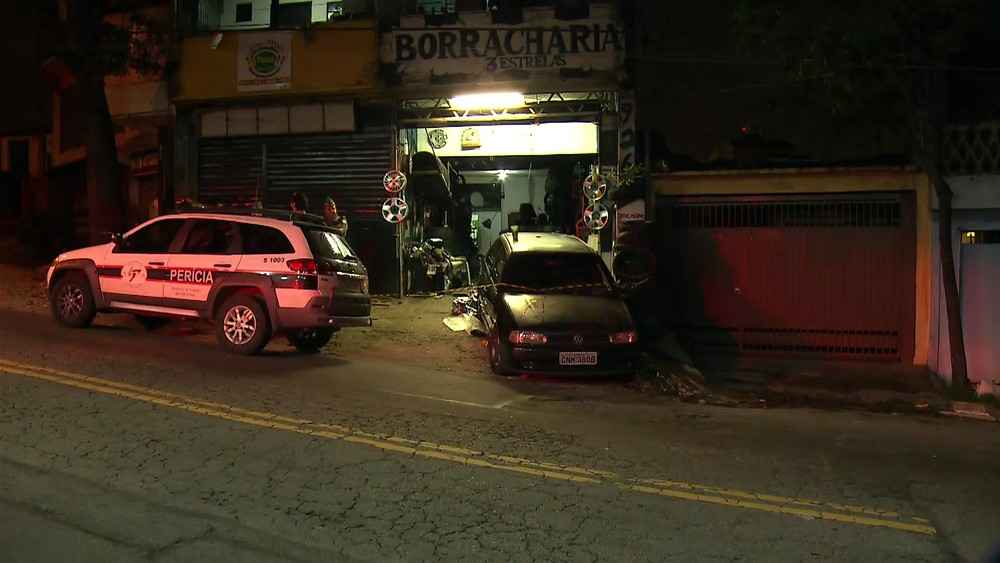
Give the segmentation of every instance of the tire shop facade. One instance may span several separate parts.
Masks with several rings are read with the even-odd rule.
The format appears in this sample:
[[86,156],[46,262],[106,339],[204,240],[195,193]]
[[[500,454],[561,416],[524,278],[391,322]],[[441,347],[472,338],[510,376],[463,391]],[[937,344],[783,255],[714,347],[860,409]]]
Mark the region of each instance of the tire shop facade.
[[908,168],[879,167],[669,173],[653,176],[658,202],[660,288],[666,294],[662,314],[688,346],[700,352],[776,355],[828,360],[849,359],[927,365],[928,357],[931,283],[930,268],[931,225],[929,188],[926,176]]
[[[411,176],[404,194],[410,211],[401,228],[404,240],[416,242],[429,235],[426,218],[430,207],[454,205],[480,185],[499,186],[496,207],[473,207],[473,229],[479,256],[488,251],[490,243],[530,206],[541,215],[552,210],[540,201],[556,191],[574,215],[566,224],[553,219],[551,229],[572,232],[575,221],[583,215],[582,183],[594,166],[606,175],[616,171],[624,151],[634,154],[630,136],[623,141],[619,113],[627,98],[621,87],[625,71],[625,32],[613,3],[592,2],[581,10],[562,11],[559,7],[527,7],[506,12],[469,11],[431,16],[405,15],[381,38],[381,65],[387,94],[393,101],[403,161],[417,165],[406,170]],[[606,227],[583,236],[610,261],[615,223],[612,216]],[[577,169],[556,179],[553,170],[558,166],[569,168]],[[600,202],[615,212],[607,196]]]
[[380,210],[384,195],[381,178],[393,167],[395,131],[387,110],[373,101],[378,91],[378,35],[376,22],[369,18],[309,25],[300,30],[224,30],[187,37],[182,43],[177,93],[173,100],[177,108],[175,172],[175,196],[178,201],[187,198],[204,205],[251,206],[259,204],[271,208],[287,208],[292,194],[300,190],[309,196],[311,212],[321,213],[323,199],[330,195],[349,222],[348,239],[369,269],[373,293],[396,292],[395,258],[384,250],[395,247],[393,227],[382,220]]

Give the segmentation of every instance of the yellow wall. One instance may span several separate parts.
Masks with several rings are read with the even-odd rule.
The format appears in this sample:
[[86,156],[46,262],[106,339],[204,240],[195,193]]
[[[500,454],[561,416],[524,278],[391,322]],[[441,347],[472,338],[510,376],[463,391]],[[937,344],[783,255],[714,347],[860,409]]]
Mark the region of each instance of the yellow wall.
[[912,168],[842,168],[753,171],[687,172],[652,175],[653,188],[658,195],[670,196],[693,195],[788,194],[865,192],[882,191],[914,191],[916,203],[915,339],[914,365],[926,365],[929,352],[931,288],[931,241],[932,231],[930,201],[930,185],[926,175]]
[[223,39],[216,49],[211,49],[212,35],[184,38],[181,47],[181,60],[178,71],[178,91],[174,99],[175,103],[321,94],[353,94],[373,89],[376,85],[378,64],[378,36],[373,22],[356,22],[313,27],[307,32],[294,32],[292,42],[292,62],[291,87],[285,90],[268,92],[237,92],[237,55],[240,31],[223,31]]

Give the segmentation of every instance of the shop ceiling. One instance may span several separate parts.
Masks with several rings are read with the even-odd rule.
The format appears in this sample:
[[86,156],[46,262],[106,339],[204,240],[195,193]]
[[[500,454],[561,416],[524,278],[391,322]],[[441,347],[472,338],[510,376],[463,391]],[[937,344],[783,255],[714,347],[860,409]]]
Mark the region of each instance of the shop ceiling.
[[524,104],[515,104],[510,107],[474,108],[456,107],[455,98],[441,97],[403,100],[401,104],[399,126],[413,128],[436,126],[447,126],[558,122],[598,122],[601,114],[615,111],[616,93],[612,91],[592,91],[588,92],[554,92],[523,94]]

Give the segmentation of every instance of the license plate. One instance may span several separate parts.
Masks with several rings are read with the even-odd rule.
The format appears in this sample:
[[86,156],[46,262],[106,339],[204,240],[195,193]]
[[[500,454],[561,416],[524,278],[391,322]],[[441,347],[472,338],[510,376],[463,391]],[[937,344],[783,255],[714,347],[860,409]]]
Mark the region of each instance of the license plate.
[[597,352],[560,352],[559,357],[559,364],[565,366],[597,365]]

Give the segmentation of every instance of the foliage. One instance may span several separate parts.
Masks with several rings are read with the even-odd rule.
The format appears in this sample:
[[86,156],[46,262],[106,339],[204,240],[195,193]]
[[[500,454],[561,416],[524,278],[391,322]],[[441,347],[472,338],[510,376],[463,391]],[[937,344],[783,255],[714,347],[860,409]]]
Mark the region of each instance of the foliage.
[[635,164],[636,163],[621,167],[619,173],[613,177],[610,183],[612,187],[609,198],[619,203],[623,203],[644,197],[648,173],[647,166],[641,163]]
[[954,56],[967,46],[967,41],[983,23],[981,16],[988,0],[845,0],[841,1],[803,0],[794,3],[783,0],[738,0],[735,22],[745,49],[782,66],[790,87],[805,92],[819,105],[841,119],[862,119],[892,128],[913,127],[929,106],[926,78],[930,71],[946,69]]
[[168,37],[167,22],[159,21],[142,10],[157,3],[123,5],[107,0],[76,0],[71,17],[63,25],[64,43],[58,47],[58,53],[76,73],[105,76],[133,74],[149,76],[164,71]]

